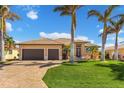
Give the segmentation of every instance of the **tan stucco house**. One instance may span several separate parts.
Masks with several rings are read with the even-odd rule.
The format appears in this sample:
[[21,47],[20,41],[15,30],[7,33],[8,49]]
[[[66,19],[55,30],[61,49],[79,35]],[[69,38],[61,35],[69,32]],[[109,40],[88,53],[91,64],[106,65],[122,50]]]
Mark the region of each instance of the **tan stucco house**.
[[[70,45],[70,39],[63,38],[55,39],[41,38],[42,39],[28,41],[17,44],[19,45],[19,56],[20,54],[19,59],[22,60],[62,60],[63,58],[63,46],[68,45]],[[85,44],[88,43],[89,43],[89,42],[81,40],[75,40],[75,45],[73,46],[75,46],[74,50],[75,58],[83,58],[86,53]]]
[[[120,44],[122,45],[119,45],[118,50],[119,58],[120,60],[124,60],[124,44]],[[110,59],[113,59],[114,51],[114,46],[110,46],[112,47],[107,47],[106,50],[106,54],[108,54]]]

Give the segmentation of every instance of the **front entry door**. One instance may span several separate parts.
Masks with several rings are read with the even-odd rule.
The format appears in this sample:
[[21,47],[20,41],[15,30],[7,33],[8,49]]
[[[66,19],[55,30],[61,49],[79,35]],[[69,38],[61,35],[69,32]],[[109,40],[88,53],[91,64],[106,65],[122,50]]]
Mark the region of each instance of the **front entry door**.
[[77,57],[81,57],[81,47],[77,47],[76,50],[76,55]]

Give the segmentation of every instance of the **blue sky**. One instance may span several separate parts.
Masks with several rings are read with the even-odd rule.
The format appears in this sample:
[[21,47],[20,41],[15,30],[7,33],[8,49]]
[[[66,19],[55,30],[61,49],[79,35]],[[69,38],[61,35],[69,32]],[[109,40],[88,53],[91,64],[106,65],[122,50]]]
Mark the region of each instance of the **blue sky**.
[[[69,38],[70,36],[71,18],[68,16],[59,16],[59,13],[55,12],[53,12],[53,10],[56,6],[43,5],[41,6],[11,6],[11,10],[20,16],[20,20],[13,22],[9,20],[7,20],[7,33],[15,39],[15,41],[20,42],[25,41],[42,38],[42,37],[55,38],[63,38],[61,37]],[[92,42],[100,45],[101,43],[101,38],[99,37],[98,36],[102,30],[103,26],[103,24],[99,22],[98,21],[96,17],[92,17],[88,19],[87,18],[87,12],[92,9],[95,9],[101,12],[102,13],[108,6],[99,5],[95,6],[85,6],[80,9],[77,13],[77,28],[75,34],[75,38],[78,39],[88,40]],[[120,13],[124,13],[124,6],[120,6],[113,11],[112,15],[115,15]],[[108,35],[107,46],[110,46],[114,44],[114,42],[115,36],[113,35],[109,36]],[[124,41],[124,29],[122,29],[119,35],[119,42]]]

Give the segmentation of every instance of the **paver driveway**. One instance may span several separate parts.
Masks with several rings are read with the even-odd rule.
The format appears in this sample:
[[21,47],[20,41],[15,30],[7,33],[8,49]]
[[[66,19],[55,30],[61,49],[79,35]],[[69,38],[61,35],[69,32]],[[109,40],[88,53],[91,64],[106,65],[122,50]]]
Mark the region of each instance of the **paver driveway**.
[[13,64],[9,65],[1,65],[0,68],[0,87],[3,88],[1,87],[8,88],[41,88],[48,87],[45,84],[42,80],[42,79],[48,68],[55,67],[53,66],[57,66],[62,62],[58,61],[24,61],[18,62],[20,61],[15,61]]

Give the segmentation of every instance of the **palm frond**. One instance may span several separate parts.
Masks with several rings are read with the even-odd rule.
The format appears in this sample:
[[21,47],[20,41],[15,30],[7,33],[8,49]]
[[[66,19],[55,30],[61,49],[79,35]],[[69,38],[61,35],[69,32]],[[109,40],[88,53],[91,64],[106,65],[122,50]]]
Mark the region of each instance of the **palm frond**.
[[76,5],[76,8],[79,9],[85,6],[86,5]]
[[118,32],[119,31],[123,28],[124,24],[124,18],[121,18],[117,24],[118,28]]
[[109,6],[106,10],[104,14],[104,15],[107,19],[111,14],[113,10],[119,6],[120,5],[113,5]]
[[115,20],[110,20],[111,25],[113,26],[116,31],[116,32],[121,30],[124,25],[124,17],[119,18],[118,20],[114,21]]
[[107,29],[106,34],[109,35],[107,34],[112,34],[116,33],[116,29],[111,26],[108,26]]
[[72,11],[70,11],[70,7],[66,5],[63,5],[59,6],[53,9],[55,10],[52,11],[56,12],[60,12],[60,16],[71,15],[72,13]]
[[99,11],[95,10],[90,10],[88,13],[88,18],[92,16],[94,16],[98,17],[98,20],[101,21],[103,20],[103,16]]
[[[116,29],[111,26],[109,26],[105,29],[107,30],[104,32],[106,35],[110,34],[114,34],[116,31]],[[97,36],[101,37],[103,34],[104,33],[101,33]]]
[[10,12],[9,12],[7,16],[6,14],[6,18],[11,20],[14,21],[20,19],[20,18],[17,14]]
[[102,33],[101,33],[97,36],[100,37],[104,34]]
[[55,7],[53,11],[56,12],[60,12],[61,17],[62,16],[67,15],[71,15],[73,12],[74,11],[82,7],[81,5],[60,5],[62,6],[57,6],[56,9]]
[[5,42],[6,50],[8,50],[15,47],[15,42],[12,37],[11,37],[6,34],[4,35],[6,35]]
[[109,19],[110,24],[114,27],[116,26],[116,22],[111,19]]
[[71,13],[64,11],[60,13],[60,16],[65,16],[68,15],[66,16],[71,15]]
[[60,11],[58,12],[64,11],[68,11],[69,10],[69,6],[65,5],[63,5],[55,7],[53,11],[56,12],[57,12]]

